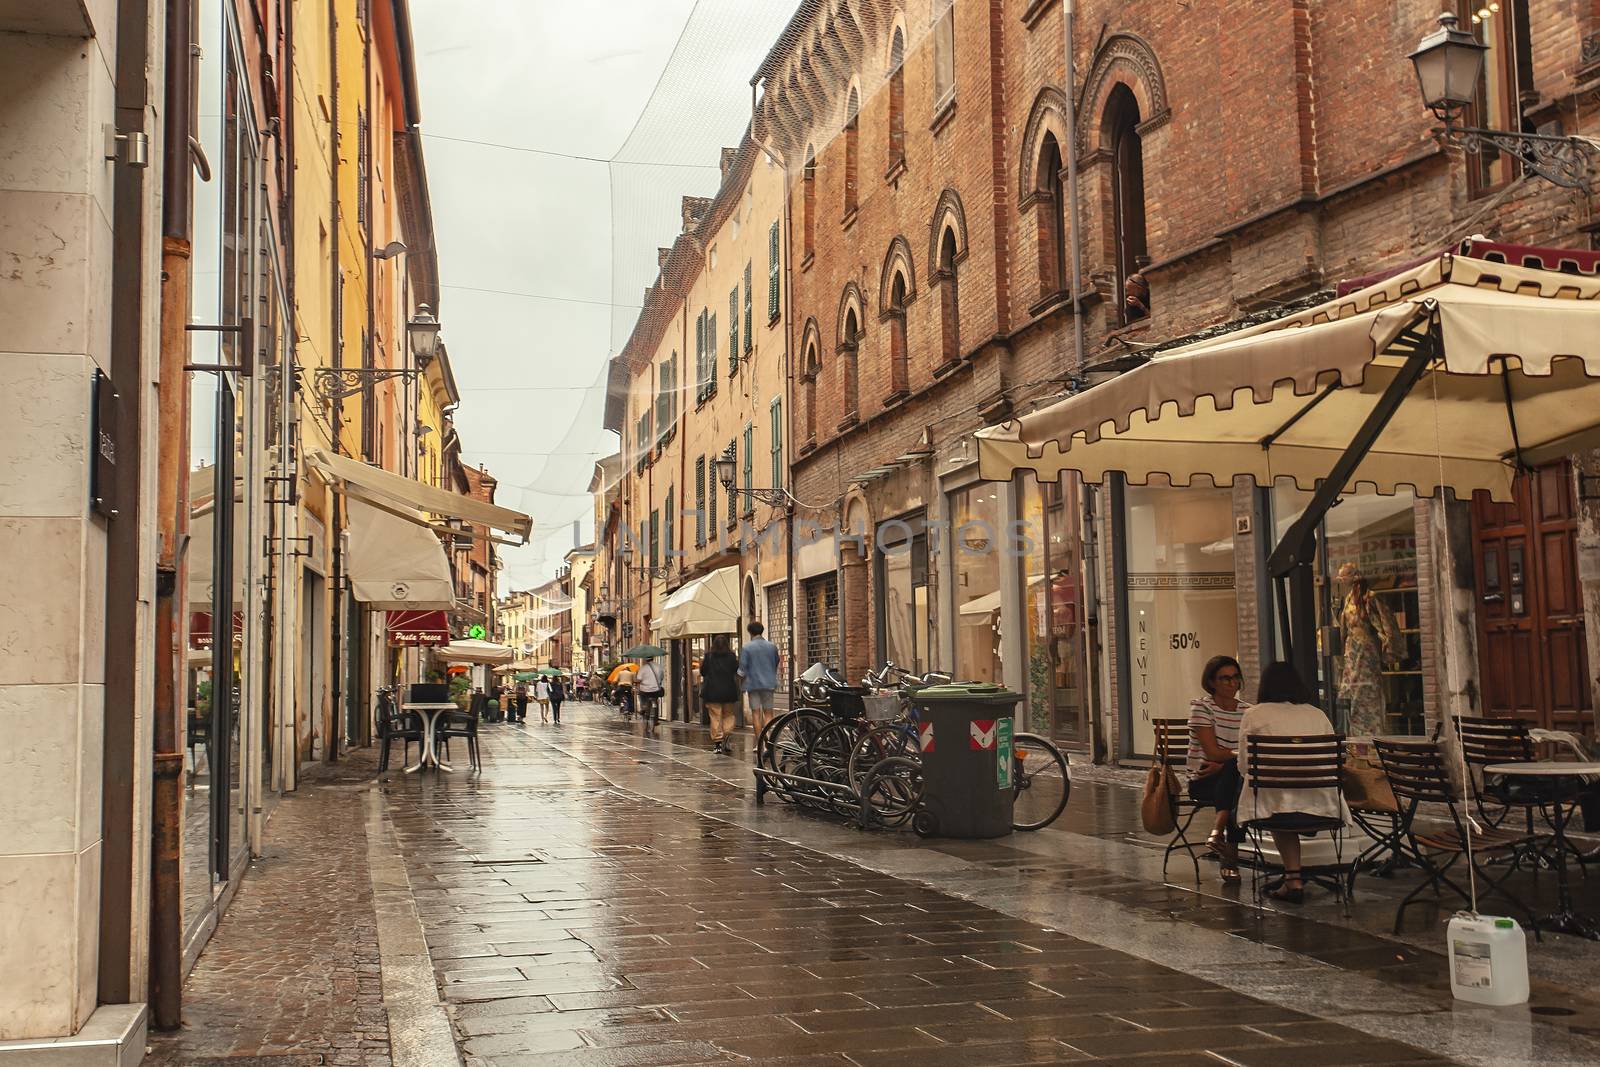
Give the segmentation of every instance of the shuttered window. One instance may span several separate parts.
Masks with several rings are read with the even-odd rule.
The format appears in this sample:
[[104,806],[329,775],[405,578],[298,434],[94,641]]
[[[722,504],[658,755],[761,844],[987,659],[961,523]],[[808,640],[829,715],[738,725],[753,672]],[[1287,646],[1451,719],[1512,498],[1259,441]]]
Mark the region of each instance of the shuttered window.
[[696,546],[704,546],[706,539],[706,458],[702,456],[695,459],[695,508]]
[[[737,475],[735,475],[735,486],[729,488],[727,494],[727,512],[726,516],[727,524],[731,529],[736,523],[737,519]],[[737,460],[737,440],[729,442],[725,454]],[[735,472],[739,468],[735,466]]]
[[674,540],[674,530],[676,525],[675,502],[675,494],[673,490],[669,489],[666,496],[665,506],[664,557],[669,566],[673,558]]
[[744,295],[743,312],[744,342],[743,352],[748,355],[753,349],[753,321],[752,317],[753,297],[752,290],[753,264],[747,260],[743,276]]
[[729,302],[729,337],[728,370],[730,377],[737,373],[739,366],[739,291],[737,285],[730,291]]
[[[744,428],[743,437],[743,447],[742,484],[747,491],[753,486],[753,424],[747,422]],[[743,500],[745,514],[752,514],[754,507],[754,497],[746,491]]]
[[769,323],[776,320],[779,314],[780,289],[779,274],[780,269],[779,246],[780,236],[779,223],[774,221],[769,232],[769,263],[768,310]]
[[782,401],[780,397],[775,397],[770,403],[770,446],[771,468],[771,486],[775,488],[784,487]]

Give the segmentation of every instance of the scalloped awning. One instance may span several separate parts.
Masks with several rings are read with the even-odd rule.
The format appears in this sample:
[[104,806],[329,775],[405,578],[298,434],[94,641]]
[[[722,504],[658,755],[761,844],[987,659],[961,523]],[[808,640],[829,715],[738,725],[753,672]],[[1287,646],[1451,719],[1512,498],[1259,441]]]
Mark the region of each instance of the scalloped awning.
[[1005,481],[1021,469],[1049,478],[1071,469],[1093,483],[1116,471],[1137,485],[1162,476],[1176,486],[1208,481],[1224,487],[1243,474],[1264,485],[1286,476],[1308,491],[1329,472],[1385,388],[1419,347],[1434,345],[1432,362],[1356,470],[1349,487],[1368,485],[1385,494],[1405,485],[1428,497],[1446,486],[1463,498],[1480,489],[1509,501],[1517,460],[1533,466],[1600,443],[1600,278],[1529,269],[1446,254],[1384,281],[1297,314],[1162,353],[1143,366],[1016,420],[976,432],[981,476]]

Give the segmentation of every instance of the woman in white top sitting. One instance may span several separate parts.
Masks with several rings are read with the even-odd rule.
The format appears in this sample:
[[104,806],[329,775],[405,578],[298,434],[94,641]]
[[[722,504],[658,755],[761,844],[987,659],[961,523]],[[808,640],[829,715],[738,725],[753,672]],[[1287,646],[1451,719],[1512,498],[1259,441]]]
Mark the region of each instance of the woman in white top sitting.
[[[1328,735],[1335,732],[1326,715],[1313,704],[1315,698],[1292,664],[1280,660],[1267,666],[1262,674],[1257,701],[1245,714],[1239,728],[1239,764],[1244,784],[1236,818],[1240,826],[1288,813],[1345,819],[1344,803],[1337,789],[1302,790],[1252,789],[1247,756],[1249,737],[1259,735],[1288,735],[1305,736]],[[1275,900],[1299,904],[1303,899],[1300,832],[1273,830],[1271,835],[1284,867],[1284,879],[1268,892]]]

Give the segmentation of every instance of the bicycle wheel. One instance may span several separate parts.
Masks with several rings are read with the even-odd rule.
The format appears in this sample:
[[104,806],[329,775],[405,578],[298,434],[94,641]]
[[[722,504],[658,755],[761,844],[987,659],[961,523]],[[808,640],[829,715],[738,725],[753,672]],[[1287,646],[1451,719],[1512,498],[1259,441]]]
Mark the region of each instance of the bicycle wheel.
[[[886,827],[898,827],[919,810],[924,788],[921,760],[912,755],[888,757],[863,772],[861,799],[863,813],[870,811]],[[863,826],[869,820],[863,818]]]
[[820,712],[809,709],[796,709],[773,721],[771,734],[768,740],[768,751],[763,755],[768,768],[781,774],[808,776],[806,769],[806,752],[815,736],[832,721]]
[[807,747],[805,760],[806,776],[817,780],[841,784],[846,781],[849,759],[857,737],[853,724],[837,720],[829,723],[816,733]]
[[920,756],[920,747],[915,730],[904,725],[884,724],[873,728],[860,736],[856,741],[850,753],[848,764],[848,782],[857,794],[861,794],[864,777],[875,765],[885,759],[904,756],[916,758]]
[[1054,821],[1066,807],[1070,793],[1070,783],[1067,760],[1054,744],[1036,735],[1020,733],[1013,738],[1013,779],[1015,795],[1012,829],[1028,831],[1041,829]]

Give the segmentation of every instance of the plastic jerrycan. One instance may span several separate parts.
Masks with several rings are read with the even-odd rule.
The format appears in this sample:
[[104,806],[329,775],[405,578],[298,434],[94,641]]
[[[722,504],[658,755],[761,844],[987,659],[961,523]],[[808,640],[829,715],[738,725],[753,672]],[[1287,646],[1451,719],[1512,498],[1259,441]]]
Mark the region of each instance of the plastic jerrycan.
[[1448,924],[1447,935],[1452,992],[1457,999],[1487,1005],[1511,1005],[1527,1003],[1530,992],[1525,933],[1512,918],[1461,914],[1454,915]]

